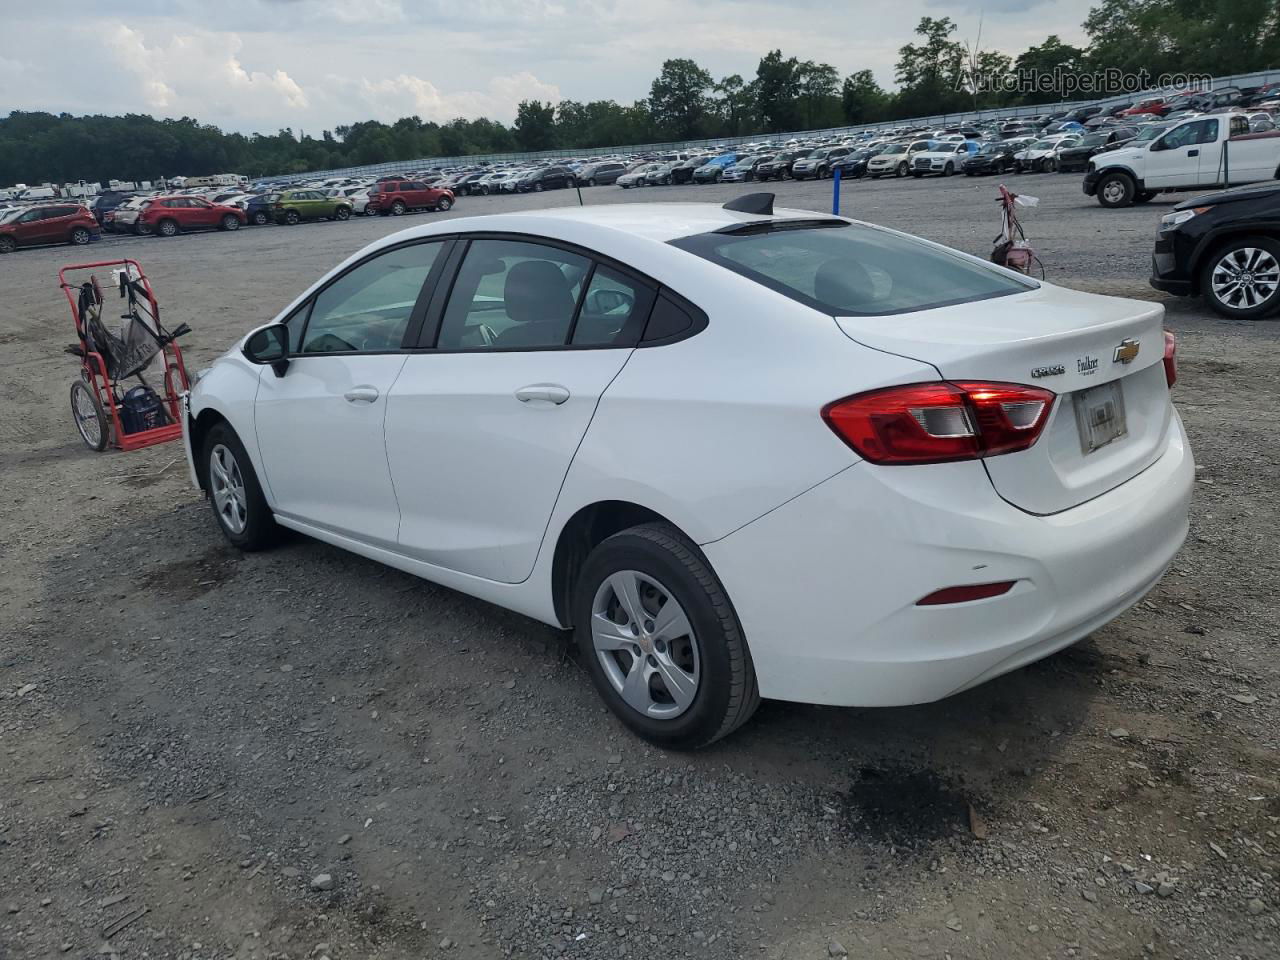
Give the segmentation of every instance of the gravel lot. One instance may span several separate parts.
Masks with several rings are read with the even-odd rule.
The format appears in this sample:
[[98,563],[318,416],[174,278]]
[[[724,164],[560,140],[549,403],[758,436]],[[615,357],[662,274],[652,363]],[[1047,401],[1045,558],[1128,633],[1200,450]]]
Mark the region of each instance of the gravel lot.
[[[0,258],[0,565],[0,957],[355,958],[631,957],[786,958],[1274,958],[1280,954],[1280,697],[1275,423],[1280,419],[1276,327],[1225,323],[1197,304],[1169,300],[1169,325],[1180,334],[1179,402],[1200,463],[1191,538],[1164,582],[1133,611],[1065,653],[939,704],[892,710],[842,710],[767,702],[747,728],[702,754],[666,755],[631,738],[603,709],[560,635],[528,620],[299,537],[268,553],[242,557],[223,544],[173,445],[126,455],[88,453],[75,434],[66,398],[77,367],[60,349],[74,338],[55,270],[85,253],[63,246]],[[423,217],[246,229],[237,234],[103,240],[90,254],[139,257],[155,283],[169,322],[196,328],[185,344],[194,371],[353,249]],[[1172,201],[1107,212],[1081,194],[1076,175],[1012,179],[1043,202],[1024,218],[1053,282],[1155,300],[1145,281],[1154,223]],[[994,179],[848,183],[843,211],[985,255],[998,226]],[[754,186],[583,190],[588,203],[726,199]],[[572,191],[462,200],[451,216],[577,202]],[[773,184],[782,205],[828,210],[830,184]]]

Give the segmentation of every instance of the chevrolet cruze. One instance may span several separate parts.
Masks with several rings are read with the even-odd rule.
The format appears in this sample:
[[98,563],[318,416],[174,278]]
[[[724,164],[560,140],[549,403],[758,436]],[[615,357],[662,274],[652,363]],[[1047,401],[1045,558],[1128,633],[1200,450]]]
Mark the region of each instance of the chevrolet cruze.
[[186,399],[184,434],[193,480],[207,493],[220,531],[240,549],[264,549],[282,526],[572,631],[599,694],[631,730],[663,746],[704,746],[740,726],[764,697],[833,705],[903,705],[943,698],[1065,648],[1130,608],[1158,581],[1185,538],[1194,462],[1170,394],[1177,368],[1160,305],[1060,289],[923,240],[850,219],[774,209],[767,193],[727,204],[625,204],[456,219],[404,230],[362,249],[308,287],[273,322],[248,334],[199,378]]

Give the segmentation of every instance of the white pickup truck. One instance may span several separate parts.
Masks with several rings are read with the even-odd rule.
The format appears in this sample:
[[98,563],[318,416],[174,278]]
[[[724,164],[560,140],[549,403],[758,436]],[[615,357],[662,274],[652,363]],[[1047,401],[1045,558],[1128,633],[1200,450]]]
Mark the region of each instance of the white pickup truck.
[[1148,201],[1158,193],[1239,185],[1277,178],[1280,173],[1280,131],[1251,135],[1247,118],[1238,114],[1219,114],[1190,118],[1152,136],[1136,138],[1121,148],[1096,154],[1089,162],[1083,185],[1084,194],[1096,197],[1103,207],[1120,207]]

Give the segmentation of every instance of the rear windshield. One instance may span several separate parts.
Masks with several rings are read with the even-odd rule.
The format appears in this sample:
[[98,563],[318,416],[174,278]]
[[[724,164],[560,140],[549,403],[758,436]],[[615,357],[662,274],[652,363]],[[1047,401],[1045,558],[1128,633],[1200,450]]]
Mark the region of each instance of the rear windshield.
[[837,316],[890,315],[1010,295],[1037,288],[1037,284],[969,260],[956,253],[881,228],[838,221],[824,221],[819,224],[808,222],[791,226],[781,223],[736,233],[707,233],[672,240],[673,244],[815,309]]

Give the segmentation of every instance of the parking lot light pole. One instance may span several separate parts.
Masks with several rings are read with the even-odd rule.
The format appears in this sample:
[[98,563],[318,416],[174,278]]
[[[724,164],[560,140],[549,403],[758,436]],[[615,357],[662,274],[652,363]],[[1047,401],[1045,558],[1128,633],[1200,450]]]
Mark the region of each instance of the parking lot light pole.
[[832,171],[833,178],[832,214],[838,216],[840,212],[841,169],[837,167]]

